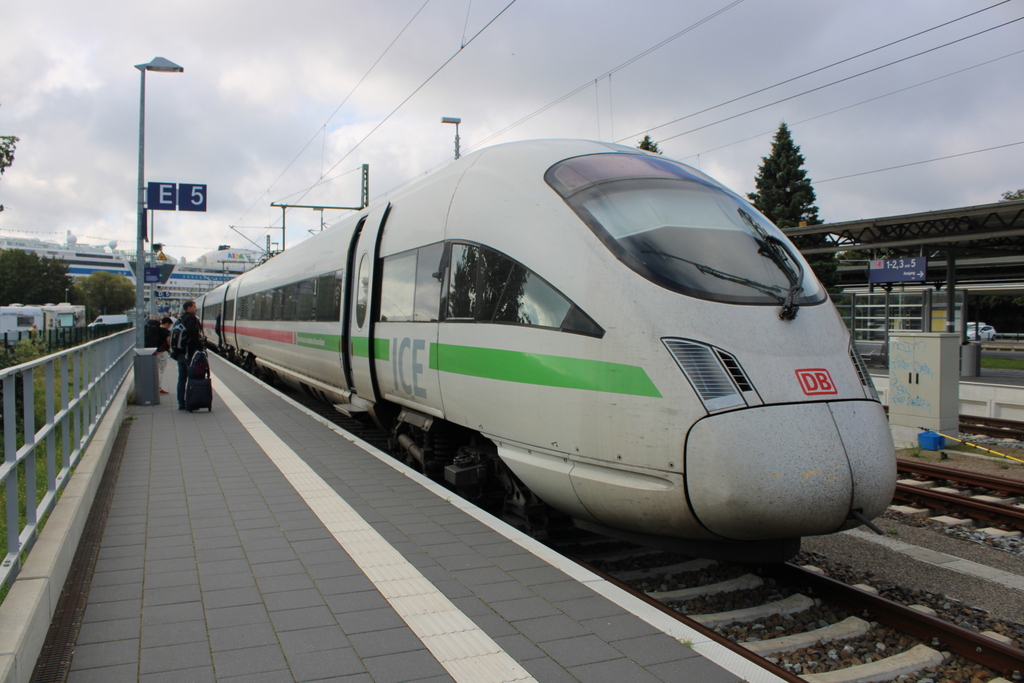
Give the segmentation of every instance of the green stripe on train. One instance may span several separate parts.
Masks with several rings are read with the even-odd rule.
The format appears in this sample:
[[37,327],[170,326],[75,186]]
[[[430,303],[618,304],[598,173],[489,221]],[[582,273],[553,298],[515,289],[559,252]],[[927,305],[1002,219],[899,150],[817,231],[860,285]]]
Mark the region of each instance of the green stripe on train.
[[444,372],[519,383],[653,397],[658,398],[662,396],[642,367],[607,362],[550,355],[444,344],[430,344],[429,368]]
[[[368,337],[352,337],[352,355],[358,357],[369,357],[369,348]],[[385,361],[390,361],[390,339],[377,338],[375,341],[375,359]]]
[[300,346],[338,353],[341,351],[342,337],[338,335],[319,334],[304,332],[296,332],[295,339],[295,343]]

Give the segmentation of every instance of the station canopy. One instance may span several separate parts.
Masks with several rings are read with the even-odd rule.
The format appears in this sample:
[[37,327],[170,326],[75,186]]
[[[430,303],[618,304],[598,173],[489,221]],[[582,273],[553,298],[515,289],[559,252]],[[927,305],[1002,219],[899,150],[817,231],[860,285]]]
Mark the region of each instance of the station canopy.
[[840,288],[865,287],[868,281],[868,260],[927,256],[928,264],[927,284],[944,285],[947,275],[947,258],[954,258],[956,286],[979,290],[1014,290],[1015,295],[1024,291],[1024,199],[976,206],[881,218],[866,219],[793,228],[783,230],[791,239],[812,235],[824,235],[824,244],[800,249],[803,254],[840,253]]

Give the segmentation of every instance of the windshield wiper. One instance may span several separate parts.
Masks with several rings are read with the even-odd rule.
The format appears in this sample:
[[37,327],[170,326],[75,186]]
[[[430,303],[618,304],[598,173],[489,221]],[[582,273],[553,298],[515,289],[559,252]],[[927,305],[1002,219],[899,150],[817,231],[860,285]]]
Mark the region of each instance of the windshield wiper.
[[783,288],[758,282],[750,279],[724,272],[703,264],[661,251],[644,250],[639,253],[662,256],[683,262],[693,266],[703,273],[728,281],[753,288],[774,298],[781,304],[785,305],[785,299],[782,295]]
[[786,297],[781,302],[780,320],[791,321],[796,317],[799,307],[795,302],[796,298],[802,293],[803,268],[799,261],[795,259],[784,242],[768,232],[747,212],[741,208],[737,210],[741,217],[756,233],[755,241],[758,245],[758,253],[770,259],[786,277],[790,284]]

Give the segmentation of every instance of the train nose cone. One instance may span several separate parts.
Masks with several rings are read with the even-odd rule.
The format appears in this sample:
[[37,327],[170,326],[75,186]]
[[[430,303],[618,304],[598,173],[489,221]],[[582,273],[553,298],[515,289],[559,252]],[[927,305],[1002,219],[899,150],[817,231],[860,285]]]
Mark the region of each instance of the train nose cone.
[[690,504],[698,520],[712,532],[728,539],[745,540],[793,537],[831,533],[843,529],[851,509],[859,509],[870,519],[884,511],[894,492],[896,475],[895,454],[888,423],[880,404],[870,401],[765,406],[707,417],[695,425],[687,438],[685,476]]

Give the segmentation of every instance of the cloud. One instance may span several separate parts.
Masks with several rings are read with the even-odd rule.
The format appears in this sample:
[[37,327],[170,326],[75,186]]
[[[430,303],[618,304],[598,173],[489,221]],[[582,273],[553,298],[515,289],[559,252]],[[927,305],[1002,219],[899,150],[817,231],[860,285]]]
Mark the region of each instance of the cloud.
[[[697,27],[700,21],[730,4],[727,0],[558,3],[498,0],[395,0],[385,3],[327,0],[136,3],[123,0],[44,0],[7,6],[0,37],[0,133],[21,136],[14,164],[0,181],[0,232],[60,233],[67,230],[130,247],[134,242],[140,65],[159,55],[183,65],[184,74],[148,73],[146,97],[146,179],[209,184],[209,213],[157,216],[158,237],[172,254],[193,258],[220,244],[246,245],[231,224],[262,245],[265,233],[248,227],[280,225],[280,211],[271,202],[355,204],[360,164],[370,164],[371,197],[422,175],[453,155],[454,127],[440,124],[441,116],[460,116],[463,153],[487,144],[537,137],[599,138],[633,144],[648,130],[669,157],[683,158],[742,193],[753,189],[753,178],[780,121],[789,122],[811,178],[818,181],[1022,140],[1019,124],[1021,55],[869,102],[877,97],[1016,51],[1024,36],[1023,21],[862,76],[857,74],[1016,18],[1013,2],[789,84],[695,116],[691,114],[980,9],[949,0],[821,2],[742,2]],[[825,220],[848,220],[996,201],[1002,192],[1024,186],[1016,148],[824,183],[815,188]],[[288,213],[289,244],[319,228],[320,213],[297,209]],[[628,66],[618,67],[691,25],[696,27]]]

